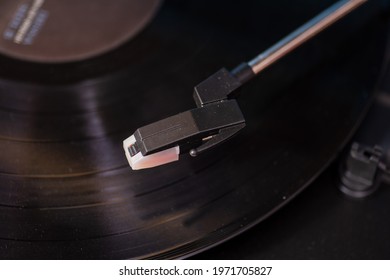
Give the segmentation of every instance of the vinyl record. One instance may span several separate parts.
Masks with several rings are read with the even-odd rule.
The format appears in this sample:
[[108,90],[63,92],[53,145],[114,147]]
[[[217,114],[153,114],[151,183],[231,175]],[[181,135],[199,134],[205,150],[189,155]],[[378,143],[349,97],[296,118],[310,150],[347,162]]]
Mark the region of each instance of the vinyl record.
[[236,235],[263,220],[289,201],[312,182],[336,156],[359,124],[369,105],[381,70],[387,34],[387,18],[380,1],[372,1],[275,65],[242,89],[239,101],[247,121],[245,130],[231,141],[195,158],[184,154],[179,162],[147,170],[131,171],[122,148],[122,141],[143,125],[194,107],[191,93],[194,86],[222,67],[231,68],[257,54],[334,2],[292,1],[242,1],[231,5],[223,1],[168,1],[163,2],[150,23],[119,46],[114,44],[107,50],[93,51],[82,60],[68,57],[64,60],[18,57],[0,48],[0,220],[0,257],[10,259],[111,259],[134,258],[182,258],[204,250]]

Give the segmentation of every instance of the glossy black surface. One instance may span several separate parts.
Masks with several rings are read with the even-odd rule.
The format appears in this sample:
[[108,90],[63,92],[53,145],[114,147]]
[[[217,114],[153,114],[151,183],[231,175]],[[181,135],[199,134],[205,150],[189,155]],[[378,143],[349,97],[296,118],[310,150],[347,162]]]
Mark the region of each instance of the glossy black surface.
[[264,73],[244,88],[239,101],[247,121],[244,132],[228,143],[194,159],[186,155],[178,162],[160,168],[134,172],[127,165],[121,142],[140,126],[194,107],[191,88],[223,66],[231,68],[255,55],[333,2],[325,1],[315,4],[310,1],[300,1],[299,9],[287,0],[277,5],[262,1],[243,1],[238,8],[219,0],[207,5],[201,1],[166,1],[153,23],[136,38],[114,52],[77,64],[49,65],[19,62],[0,56],[0,76],[0,226],[0,258],[116,259],[121,258],[168,258],[188,256],[242,232],[271,214],[301,191],[334,159],[354,130],[368,107],[382,64],[387,31],[386,16],[379,1],[372,1],[346,20],[338,24]]
[[359,201],[350,199],[342,195],[337,187],[338,182],[337,169],[332,167],[305,191],[284,208],[263,222],[248,231],[221,245],[193,257],[195,259],[292,259],[296,260],[309,259],[365,259],[375,260],[382,259],[388,260],[390,256],[390,242],[388,236],[390,235],[389,214],[390,184],[383,184],[376,194],[365,200]]
[[[287,206],[250,230],[217,247],[192,257],[198,259],[342,259],[390,259],[390,253],[390,206],[390,176],[383,173],[378,174],[381,183],[376,192],[364,199],[353,199],[342,194],[338,187],[340,180],[339,172],[343,157],[339,158],[304,192]],[[353,137],[351,143],[356,142],[370,146],[379,145],[384,149],[384,157],[380,160],[389,166],[390,160],[390,94],[390,67],[386,74],[383,78],[374,102],[358,131]],[[390,52],[389,46],[386,53]],[[345,150],[349,150],[349,144]]]

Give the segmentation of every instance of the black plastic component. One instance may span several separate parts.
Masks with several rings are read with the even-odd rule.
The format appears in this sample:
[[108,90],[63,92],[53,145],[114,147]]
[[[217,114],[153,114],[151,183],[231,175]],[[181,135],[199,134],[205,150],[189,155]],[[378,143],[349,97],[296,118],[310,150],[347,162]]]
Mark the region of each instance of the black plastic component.
[[135,144],[129,146],[128,149],[130,156],[132,156],[132,157],[136,155],[136,154],[141,151],[139,149],[137,143],[133,143]]
[[342,192],[349,196],[356,198],[363,198],[371,194],[376,190],[379,183],[380,176],[378,174],[380,164],[383,153],[382,149],[378,146],[370,147],[363,146],[357,143],[354,143],[351,148],[343,167],[341,177],[341,183],[340,188]]
[[224,67],[194,88],[194,99],[198,107],[137,129],[134,135],[136,142],[136,148],[144,156],[180,145],[180,153],[189,152],[194,156],[219,144],[230,138],[240,131],[245,125],[245,120],[236,100],[227,98],[242,85],[240,81],[227,70]]
[[240,124],[229,127],[221,129],[218,134],[217,134],[208,140],[203,144],[197,148],[193,149],[190,150],[190,155],[195,157],[196,156],[200,153],[209,149],[219,144],[225,140],[230,138],[240,131],[241,129],[245,127],[245,122]]
[[207,146],[203,146],[202,151],[206,150],[207,147],[211,147],[224,141],[234,135],[230,133],[225,134],[226,129],[233,127],[239,128],[236,132],[245,126],[245,120],[239,107],[236,100],[227,100],[219,102],[213,103],[181,113],[140,128],[136,130],[134,134],[138,147],[144,156],[179,145],[181,153],[185,152],[208,140],[202,140],[212,135],[216,135],[220,134],[219,137],[213,137],[209,139],[213,145]]
[[231,71],[232,75],[233,75],[243,84],[247,82],[257,75],[252,71],[252,69],[248,64],[244,62],[239,65],[234,69]]
[[227,99],[230,95],[240,87],[241,87],[242,83],[226,69],[223,68],[199,84],[194,88],[194,99],[198,107],[200,107],[210,103],[217,102]]

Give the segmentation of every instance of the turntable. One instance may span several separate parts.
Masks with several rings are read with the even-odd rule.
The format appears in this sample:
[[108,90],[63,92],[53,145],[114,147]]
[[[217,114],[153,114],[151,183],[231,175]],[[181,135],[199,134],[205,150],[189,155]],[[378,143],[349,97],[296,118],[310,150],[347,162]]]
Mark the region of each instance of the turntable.
[[[390,244],[388,169],[390,154],[388,44],[388,2],[379,0],[361,1],[242,1],[238,4],[219,0],[209,1],[148,0],[144,1],[85,1],[5,0],[0,6],[0,259],[71,259],[216,258],[316,259],[321,258],[389,258]],[[165,120],[180,112],[188,112],[194,109],[193,88],[222,68],[233,69],[243,61],[248,61],[330,7],[358,2],[360,7],[341,15],[288,55],[281,55],[251,79],[243,78],[244,83],[232,98],[242,114],[239,118],[240,129],[229,136],[227,141],[206,150],[198,148],[213,138],[216,130],[195,140],[180,142],[181,148],[188,144],[186,153],[180,153],[180,160],[152,168],[131,170],[121,143],[139,128]],[[215,109],[212,119],[219,120]]]

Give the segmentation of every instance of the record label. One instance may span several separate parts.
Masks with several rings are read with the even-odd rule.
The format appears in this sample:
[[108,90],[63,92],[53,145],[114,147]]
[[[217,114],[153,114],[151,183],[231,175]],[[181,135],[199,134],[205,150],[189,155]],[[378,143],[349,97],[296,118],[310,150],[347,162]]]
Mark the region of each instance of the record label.
[[22,0],[8,0],[0,2],[0,53],[19,59],[37,62],[47,62],[51,63],[72,61],[84,59],[109,51],[132,38],[149,23],[159,6],[159,0],[136,1],[118,0],[113,6],[110,1],[104,0],[72,1]]

